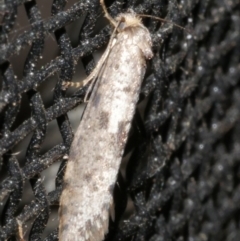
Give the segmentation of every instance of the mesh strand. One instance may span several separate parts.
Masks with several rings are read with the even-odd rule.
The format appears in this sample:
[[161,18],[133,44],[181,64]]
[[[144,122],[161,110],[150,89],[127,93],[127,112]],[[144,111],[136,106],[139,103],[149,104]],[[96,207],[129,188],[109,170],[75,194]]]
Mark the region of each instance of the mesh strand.
[[[141,1],[132,0],[107,2],[112,17],[131,8],[138,13],[143,13],[161,17],[186,27],[185,31],[166,23],[162,24],[155,20],[149,19],[143,21],[152,34],[154,57],[149,63],[148,72],[144,81],[138,106],[125,152],[128,158],[123,176],[119,176],[117,188],[115,188],[116,218],[115,222],[111,222],[106,240],[232,240],[240,240],[239,224],[240,178],[240,66],[239,62],[240,50],[240,5],[238,0],[161,1],[149,0]],[[57,240],[57,212],[67,154],[73,138],[73,131],[67,113],[83,101],[86,87],[73,94],[66,94],[61,88],[62,82],[72,80],[80,64],[88,75],[95,67],[94,52],[106,46],[111,32],[110,27],[99,24],[99,19],[102,15],[98,0],[70,2],[67,6],[65,0],[55,0],[43,9],[52,15],[47,18],[42,18],[41,4],[35,1],[6,0],[0,2],[0,9],[2,16],[0,39],[1,90],[0,95],[0,189],[1,215],[0,240],[16,240],[22,231],[26,240]],[[21,19],[19,15],[20,8],[25,10],[25,18],[30,22],[29,29],[21,32],[14,29]],[[55,185],[50,192],[44,179],[53,166],[59,170],[50,176],[55,180]],[[46,52],[46,42],[50,38],[56,49],[54,56],[48,56]],[[54,123],[59,127],[50,131],[50,139],[48,126]],[[77,36],[77,40],[72,37],[73,32]]]

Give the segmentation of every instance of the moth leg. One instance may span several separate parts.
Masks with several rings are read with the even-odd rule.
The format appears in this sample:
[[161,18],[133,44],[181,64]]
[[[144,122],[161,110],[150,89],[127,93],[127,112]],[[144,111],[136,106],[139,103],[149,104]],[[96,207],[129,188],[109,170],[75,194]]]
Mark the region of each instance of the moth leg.
[[80,88],[81,87],[85,86],[96,77],[99,71],[99,70],[101,67],[102,62],[104,62],[104,60],[105,60],[107,56],[102,56],[102,57],[95,68],[87,78],[80,82],[76,82],[64,81],[62,85],[63,89],[65,90],[70,87]]
[[[95,68],[87,78],[80,82],[76,82],[64,81],[62,85],[64,90],[68,88],[68,87],[72,87],[79,88],[85,86],[91,81],[97,78],[101,69],[109,54],[116,41],[113,41],[115,36],[116,29],[115,29],[110,39],[109,45],[108,46],[106,50],[101,58],[97,64],[97,65]],[[87,91],[90,92],[90,91],[91,90]],[[91,85],[92,87],[92,84]]]

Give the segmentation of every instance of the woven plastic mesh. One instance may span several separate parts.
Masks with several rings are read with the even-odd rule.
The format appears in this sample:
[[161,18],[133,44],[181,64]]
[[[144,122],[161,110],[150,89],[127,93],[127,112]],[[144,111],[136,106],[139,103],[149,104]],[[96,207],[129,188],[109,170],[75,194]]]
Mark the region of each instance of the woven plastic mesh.
[[[137,12],[158,16],[185,27],[185,31],[169,23],[164,23],[151,19],[144,19],[144,23],[152,34],[154,58],[150,61],[132,128],[125,152],[128,157],[115,189],[116,219],[110,225],[106,240],[149,240],[153,241],[182,240],[222,240],[235,241],[240,240],[240,99],[240,5],[238,0],[189,0],[183,1],[161,0],[150,0],[141,1],[132,0],[106,2],[112,17],[131,8]],[[111,31],[110,24],[104,25],[99,24],[99,19],[104,19],[98,0],[70,1],[67,6],[65,0],[42,1],[0,0],[1,19],[0,46],[1,90],[0,95],[0,210],[1,214],[0,240],[16,240],[22,236],[27,240],[57,240],[57,213],[67,154],[73,138],[72,125],[68,118],[68,112],[82,103],[86,88],[81,89],[76,93],[67,93],[61,88],[62,82],[72,80],[82,65],[82,74],[89,74],[95,65],[93,53],[107,45]],[[23,18],[28,28],[17,28]],[[52,189],[47,186],[50,179],[55,182]],[[76,118],[80,119],[80,113],[75,112]],[[58,126],[52,129],[46,126]],[[44,18],[45,12],[50,13]]]

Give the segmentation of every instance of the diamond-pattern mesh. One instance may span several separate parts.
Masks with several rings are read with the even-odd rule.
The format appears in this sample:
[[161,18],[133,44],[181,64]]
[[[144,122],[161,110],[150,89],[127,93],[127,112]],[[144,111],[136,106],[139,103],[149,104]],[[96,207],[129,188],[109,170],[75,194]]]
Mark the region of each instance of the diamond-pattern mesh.
[[[112,16],[131,8],[137,12],[161,17],[185,27],[184,31],[169,23],[164,23],[151,19],[143,19],[152,34],[154,57],[149,63],[149,67],[143,85],[139,103],[126,148],[122,171],[115,189],[116,220],[111,222],[106,240],[149,240],[153,241],[182,240],[224,240],[235,241],[240,240],[240,123],[240,4],[238,0],[188,0],[184,1],[164,0],[122,1],[105,1]],[[57,240],[57,212],[67,154],[73,138],[72,124],[68,116],[68,112],[83,102],[86,87],[74,93],[66,92],[61,88],[63,81],[69,81],[76,77],[76,73],[89,74],[95,66],[95,51],[106,47],[111,31],[110,24],[102,25],[103,14],[98,0],[71,1],[66,5],[66,0],[53,0],[52,5],[48,1],[0,0],[0,12],[2,21],[0,35],[0,67],[1,71],[0,114],[0,209],[1,215],[0,240],[17,240],[21,235],[26,240]],[[48,183],[50,179],[55,181],[55,187],[49,189]],[[25,26],[18,28],[23,18],[29,23]],[[75,112],[76,118],[80,119],[80,112]],[[49,17],[42,17],[49,12]]]

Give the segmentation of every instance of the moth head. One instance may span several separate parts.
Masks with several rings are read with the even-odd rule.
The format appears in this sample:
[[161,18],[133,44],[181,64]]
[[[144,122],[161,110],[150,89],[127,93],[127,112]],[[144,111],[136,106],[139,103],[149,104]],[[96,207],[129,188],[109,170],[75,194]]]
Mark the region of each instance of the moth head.
[[130,10],[130,12],[126,13],[119,14],[116,18],[116,22],[120,23],[119,24],[118,29],[119,32],[123,31],[128,28],[132,28],[142,26],[141,18],[137,16],[134,12]]

